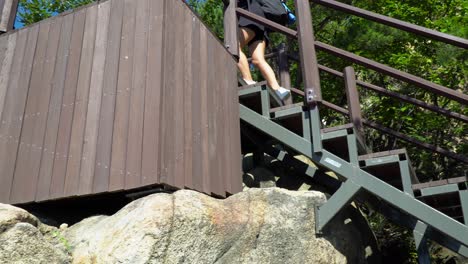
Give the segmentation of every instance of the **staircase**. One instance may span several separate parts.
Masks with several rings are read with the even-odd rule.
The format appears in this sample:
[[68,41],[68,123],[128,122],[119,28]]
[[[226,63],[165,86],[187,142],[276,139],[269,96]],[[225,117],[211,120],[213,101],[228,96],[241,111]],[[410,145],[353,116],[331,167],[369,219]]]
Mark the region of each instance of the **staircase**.
[[[317,165],[320,170],[330,170],[338,175],[339,182],[333,186],[339,186],[326,204],[316,209],[316,225],[318,233],[326,230],[326,225],[342,208],[353,200],[365,202],[394,222],[413,230],[417,248],[421,258],[427,258],[426,238],[432,240],[468,258],[468,228],[466,224],[468,215],[468,194],[466,177],[461,177],[428,183],[419,183],[405,149],[374,153],[370,152],[363,139],[362,131],[352,123],[336,127],[322,128],[319,116],[319,106],[309,107],[301,103],[281,106],[271,98],[266,84],[260,83],[256,85],[239,87],[239,104],[242,132],[254,140],[266,142],[262,147],[263,151],[282,160],[288,155],[304,154]],[[279,151],[272,146],[271,138],[285,145],[285,150]],[[308,168],[306,175],[313,178],[318,174],[316,168]]]

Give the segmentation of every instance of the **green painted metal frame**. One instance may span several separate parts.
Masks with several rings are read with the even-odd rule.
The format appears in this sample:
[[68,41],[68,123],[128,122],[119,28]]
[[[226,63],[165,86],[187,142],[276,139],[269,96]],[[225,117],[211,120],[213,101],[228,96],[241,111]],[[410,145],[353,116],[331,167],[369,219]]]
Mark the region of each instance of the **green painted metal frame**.
[[418,260],[419,264],[429,264],[431,263],[430,256],[427,243],[428,243],[427,238],[427,234],[428,226],[424,223],[418,220],[413,230],[413,236],[415,240],[415,244],[418,254]]
[[422,189],[420,189],[421,195],[417,197],[433,196],[434,195],[444,194],[447,193],[458,192],[459,190],[458,184],[448,184],[446,185],[445,185],[430,187]]
[[468,224],[468,190],[462,190],[464,191],[460,191],[459,193],[461,204],[463,214],[464,218],[464,222],[467,226]]
[[[240,115],[241,119],[282,142],[300,153],[309,157],[313,162],[333,171],[363,189],[376,196],[416,219],[422,220],[429,226],[445,234],[458,242],[462,248],[468,246],[468,227],[408,195],[384,182],[363,170],[357,166],[349,163],[323,149],[319,152],[315,152],[313,146],[312,142],[299,136],[242,105],[240,105]],[[319,208],[319,212],[329,216],[334,212],[325,212],[325,210],[339,210],[342,199],[337,199],[337,204],[332,204],[322,209]],[[311,118],[311,128],[314,128],[313,124],[318,120]],[[336,199],[330,199],[331,204]],[[313,138],[315,133],[312,133]]]

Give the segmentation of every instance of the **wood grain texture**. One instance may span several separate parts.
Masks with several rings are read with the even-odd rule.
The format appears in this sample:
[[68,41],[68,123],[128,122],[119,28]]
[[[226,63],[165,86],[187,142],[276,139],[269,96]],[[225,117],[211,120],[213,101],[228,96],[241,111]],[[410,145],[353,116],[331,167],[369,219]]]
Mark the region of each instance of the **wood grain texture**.
[[147,60],[148,38],[148,22],[149,18],[148,13],[148,0],[138,0],[136,8],[136,14],[134,44],[134,55],[133,76],[130,100],[129,119],[129,126],[127,148],[127,172],[125,180],[125,188],[128,189],[139,187],[141,183],[142,155],[143,141],[143,125],[144,117],[143,112],[145,107],[146,74]]
[[87,194],[92,193],[95,164],[100,112],[102,100],[104,73],[104,69],[106,57],[106,52],[108,37],[110,6],[111,0],[98,5],[97,24],[96,35],[92,68],[89,95],[88,106],[86,118],[86,124],[84,138],[82,158],[80,173],[79,194]]
[[117,84],[116,106],[114,120],[114,126],[112,138],[112,146],[111,165],[109,185],[109,191],[123,189],[125,185],[127,150],[127,146],[129,125],[130,89],[132,85],[133,76],[134,46],[134,41],[136,13],[136,1],[130,0],[124,0],[124,10],[121,35],[121,42],[119,62],[119,68]]
[[40,147],[39,140],[35,136],[37,132],[36,128],[39,115],[36,113],[40,113],[38,108],[43,90],[41,83],[44,67],[45,58],[47,49],[49,28],[51,23],[43,23],[39,25],[38,40],[33,65],[29,90],[26,104],[26,108],[24,116],[23,127],[20,139],[20,143],[16,165],[15,174],[12,189],[11,202],[29,201],[34,200],[35,192],[37,181],[37,171],[39,167],[40,157],[42,151]]
[[114,118],[117,86],[117,80],[119,61],[122,25],[124,2],[121,0],[111,1],[108,37],[106,52],[106,59],[104,73],[104,79],[102,101],[100,113],[99,128],[99,132],[97,142],[97,150],[95,166],[95,172],[93,186],[93,192],[96,193],[107,191],[109,188],[109,182],[111,155],[112,139]]
[[164,5],[165,1],[150,1],[149,11],[150,13],[148,43],[148,54],[146,80],[144,120],[143,142],[142,165],[142,184],[146,185],[149,184],[159,183],[158,174],[159,166],[158,162],[159,158],[161,103],[162,105],[161,94],[161,89],[163,77],[163,65],[164,21]]

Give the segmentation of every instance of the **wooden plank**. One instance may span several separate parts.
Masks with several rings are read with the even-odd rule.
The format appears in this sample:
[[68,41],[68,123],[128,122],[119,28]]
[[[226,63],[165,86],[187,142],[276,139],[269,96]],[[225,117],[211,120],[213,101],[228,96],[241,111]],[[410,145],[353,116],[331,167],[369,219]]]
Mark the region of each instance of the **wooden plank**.
[[193,142],[192,149],[192,169],[193,189],[200,191],[203,189],[203,172],[202,163],[203,157],[201,135],[202,128],[201,119],[201,85],[202,77],[200,65],[201,65],[200,44],[200,21],[198,19],[192,23],[192,58],[191,62],[192,66],[191,68],[192,74],[192,105],[191,109],[192,115],[192,138]]
[[13,176],[19,143],[19,139],[29,83],[36,42],[35,37],[37,40],[38,26],[27,30],[19,31],[18,35],[13,63],[10,76],[4,109],[0,126],[0,133],[4,138],[0,145],[0,167],[2,172],[2,176],[0,180],[1,186],[0,201],[8,202],[10,198]]
[[116,95],[117,89],[117,78],[119,62],[120,46],[124,2],[121,0],[113,0],[111,4],[108,38],[106,60],[104,74],[104,82],[102,102],[100,113],[99,132],[97,143],[97,149],[95,169],[95,175],[93,185],[93,193],[108,191],[109,187],[110,166],[113,128]]
[[174,186],[178,188],[183,188],[184,186],[184,142],[185,137],[184,136],[185,131],[184,124],[184,112],[183,108],[184,104],[184,73],[185,75],[184,68],[185,61],[184,52],[184,35],[187,34],[184,30],[184,4],[180,1],[174,1],[175,7],[174,5],[175,18],[181,22],[179,23],[175,23],[174,33],[176,37],[176,42],[174,43],[175,53],[175,59],[173,63],[175,64],[174,70],[172,76],[174,79],[174,86],[171,88],[174,89],[174,101],[173,116],[175,124],[174,129],[174,134],[172,139],[174,150],[174,155],[173,159],[174,165]]
[[65,81],[65,91],[63,103],[64,105],[60,119],[60,126],[59,130],[61,131],[57,145],[62,147],[57,151],[61,153],[60,159],[55,160],[54,172],[64,176],[63,195],[66,196],[73,195],[70,189],[73,189],[73,180],[66,176],[70,176],[67,172],[67,168],[70,157],[70,146],[72,139],[72,133],[74,111],[77,103],[78,80],[80,69],[81,53],[83,46],[84,31],[86,18],[86,9],[82,9],[75,14],[73,23],[72,36],[70,50],[70,57],[68,63]]
[[229,62],[224,50],[221,50],[219,60],[223,62],[221,68],[223,73],[219,76],[226,76],[222,80],[223,100],[222,107],[221,120],[223,123],[222,146],[221,150],[223,154],[222,168],[222,175],[224,183],[223,191],[225,196],[228,194],[232,193],[231,181],[232,175],[232,165],[230,161],[232,159],[231,154],[230,124],[232,121],[232,108],[229,102],[233,99],[229,97],[233,94],[229,90],[236,90],[236,84],[232,85],[231,80],[228,75],[232,73],[229,69],[233,66]]
[[[18,157],[19,145],[21,137],[21,132],[23,128],[27,99],[29,90],[32,71],[36,50],[37,38],[38,40],[39,25],[36,25],[28,29],[28,33],[23,62],[21,69],[21,76],[17,87],[18,93],[16,98],[12,99],[16,105],[14,107],[14,119],[19,118],[12,123],[11,124],[9,134],[16,140],[16,147],[9,149],[9,152],[16,160],[8,165],[2,172],[8,175],[10,168],[15,169],[18,161]],[[33,189],[32,182],[26,177],[19,179],[20,183],[15,184],[15,180],[13,176],[12,188],[12,193],[10,193],[10,202],[15,200],[24,201],[24,199],[15,199],[20,198],[23,193],[17,195],[13,191],[22,190],[21,185],[22,185],[29,189]],[[19,185],[19,188],[13,188],[13,187]],[[12,171],[12,172],[14,176],[14,171]]]
[[73,22],[73,18],[69,19],[70,15],[59,18],[56,21],[61,23],[61,28],[59,44],[57,51],[55,67],[52,84],[53,83],[51,95],[49,103],[46,126],[46,131],[44,141],[44,146],[39,173],[39,177],[45,186],[49,186],[50,187],[42,190],[48,190],[48,192],[41,193],[40,199],[49,199],[53,193],[59,192],[56,185],[52,185],[52,177],[55,158],[57,154],[56,152],[57,140],[59,129],[60,114],[61,114],[65,80],[66,74],[66,69],[68,61],[71,38],[71,33]]
[[150,14],[148,43],[148,55],[146,80],[147,86],[145,93],[144,128],[143,137],[142,172],[142,185],[148,185],[158,183],[158,163],[159,155],[160,133],[159,134],[160,126],[161,100],[161,94],[163,67],[163,57],[164,7],[164,1],[150,1]]
[[90,86],[88,105],[86,120],[82,158],[80,173],[79,190],[79,194],[88,194],[92,192],[93,179],[95,170],[95,166],[97,142],[99,124],[99,120],[103,89],[104,69],[106,57],[107,39],[108,35],[110,11],[110,5],[111,1],[107,1],[97,5],[97,26],[91,77]]
[[39,24],[39,31],[35,57],[34,58],[31,79],[24,117],[23,126],[20,139],[20,143],[16,165],[15,174],[12,188],[12,192],[10,201],[13,203],[28,202],[34,200],[37,181],[37,170],[39,165],[40,159],[34,157],[40,156],[42,151],[38,142],[34,137],[36,130],[37,117],[40,95],[43,93],[41,83],[44,68],[44,64],[48,42],[48,35],[51,22],[47,21]]
[[[49,117],[52,117],[51,126],[48,126],[50,147],[52,162],[47,157],[46,166],[43,171],[50,172],[51,176],[50,181],[49,198],[56,198],[62,196],[64,187],[66,158],[68,146],[64,146],[67,132],[66,125],[67,120],[64,120],[69,113],[70,106],[74,100],[74,91],[73,87],[67,86],[66,80],[70,65],[72,36],[74,15],[73,13],[60,18],[62,21],[61,37],[65,35],[66,39],[60,42],[60,51],[64,57],[59,56],[60,70],[56,69],[57,77],[60,83],[54,89],[55,99],[52,100],[52,111],[49,107]],[[60,58],[64,58],[62,62]],[[49,163],[51,167],[48,169]]]
[[[172,176],[174,172],[174,163],[173,159],[174,155],[173,139],[174,135],[174,119],[173,114],[175,108],[174,103],[174,73],[175,67],[174,63],[176,50],[174,46],[176,41],[174,31],[175,23],[165,23],[164,42],[164,68],[162,92],[162,113],[160,133],[162,141],[160,145],[159,165],[160,167],[160,182],[174,186],[174,179]],[[173,21],[176,19],[174,15],[174,1],[167,0],[165,6],[166,21]]]
[[[2,51],[3,56],[1,61],[0,78],[0,121],[1,121],[3,110],[4,110],[5,100],[7,92],[11,69],[13,62],[14,55],[15,53],[16,41],[18,34],[12,34],[2,37],[1,40],[6,42],[6,46],[4,52]],[[3,140],[1,133],[0,135],[0,140]]]
[[38,99],[35,127],[34,128],[34,137],[32,142],[39,146],[40,153],[31,157],[31,164],[34,164],[31,170],[35,172],[31,177],[38,180],[37,181],[35,196],[36,200],[45,199],[49,196],[50,180],[51,175],[43,174],[44,175],[39,174],[42,157],[46,151],[44,147],[44,137],[46,132],[49,106],[53,84],[56,60],[57,60],[57,51],[59,46],[61,27],[61,19],[51,19],[47,47],[43,68],[42,77],[40,81],[41,92]]
[[185,63],[183,64],[184,68],[182,73],[184,84],[183,83],[184,93],[182,97],[183,101],[183,108],[182,108],[184,124],[184,149],[183,153],[184,161],[184,169],[183,173],[184,177],[184,187],[193,189],[192,160],[193,145],[192,134],[193,129],[192,122],[192,111],[193,83],[192,62],[193,58],[192,49],[192,36],[194,33],[192,29],[192,25],[198,22],[192,12],[184,6],[184,29],[183,27],[184,37],[183,43],[184,49],[184,55]]
[[[243,188],[242,183],[242,171],[241,148],[240,124],[239,107],[238,98],[236,89],[232,89],[232,95],[230,96],[231,100],[232,110],[233,115],[231,121],[232,128],[231,129],[231,133],[230,137],[232,140],[232,144],[233,148],[231,161],[232,165],[233,175],[233,193],[241,192]],[[229,75],[232,78],[231,81],[232,84],[237,84],[237,73],[237,66],[232,68],[233,73]]]
[[217,58],[218,54],[215,46],[216,44],[211,34],[207,34],[208,62],[207,60],[208,76],[207,91],[208,131],[208,146],[209,172],[211,185],[210,189],[211,193],[219,196],[222,193],[221,180],[222,175],[219,175],[219,160],[218,153],[219,155],[218,145],[220,125],[218,122],[218,112],[220,105],[218,96],[219,90],[219,83],[216,83],[218,79],[216,75],[218,71],[218,67]]
[[[9,37],[7,36],[3,36],[1,37],[0,38],[0,118],[1,118],[4,102],[7,86],[2,77],[2,72],[8,72],[10,71],[11,63],[4,65],[7,61],[7,57],[13,56],[8,54],[8,52],[12,52],[8,50],[9,42]],[[6,66],[6,69],[3,68]],[[6,77],[8,76],[7,74]]]
[[127,173],[125,181],[125,188],[128,189],[139,187],[141,183],[142,153],[143,133],[143,121],[144,117],[146,80],[145,78],[147,65],[148,31],[148,0],[137,0],[134,44],[134,55],[133,76],[130,102],[129,125],[127,148]]
[[65,194],[69,196],[78,194],[79,188],[80,173],[84,136],[86,117],[87,113],[91,74],[92,67],[97,25],[97,4],[86,9],[85,27],[84,31],[77,85],[71,135],[68,158],[65,185]]
[[[62,107],[59,123],[59,130],[56,147],[56,153],[52,175],[51,190],[51,198],[63,197],[66,192],[65,186],[67,182],[66,173],[69,156],[70,143],[71,139],[73,115],[75,104],[77,89],[78,78],[82,45],[86,14],[85,9],[83,9],[73,14],[72,34],[65,80]],[[67,19],[72,19],[70,14]]]
[[18,0],[3,0],[2,3],[2,7],[0,10],[0,32],[5,32],[9,31],[13,29],[18,5]]
[[124,0],[124,10],[122,26],[122,35],[119,62],[119,67],[117,87],[116,105],[114,121],[114,126],[112,138],[112,148],[111,165],[109,185],[109,191],[123,189],[125,185],[127,147],[129,116],[130,94],[130,88],[132,84],[133,75],[134,45],[136,1],[130,0]]
[[201,132],[202,152],[199,154],[203,157],[202,164],[203,190],[203,192],[207,194],[211,194],[212,185],[210,181],[210,167],[208,139],[208,105],[210,102],[207,97],[208,95],[208,77],[209,73],[207,68],[208,66],[208,60],[207,37],[208,31],[203,24],[200,28],[200,66],[201,86]]

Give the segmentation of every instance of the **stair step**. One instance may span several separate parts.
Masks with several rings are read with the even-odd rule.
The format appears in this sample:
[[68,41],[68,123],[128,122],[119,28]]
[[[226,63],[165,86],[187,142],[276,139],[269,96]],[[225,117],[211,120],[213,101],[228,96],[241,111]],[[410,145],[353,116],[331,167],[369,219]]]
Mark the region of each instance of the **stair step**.
[[461,176],[463,177],[459,177],[441,180],[434,181],[416,184],[413,185],[413,190],[424,189],[424,188],[435,187],[451,184],[465,183],[468,182],[468,177],[466,176]]

